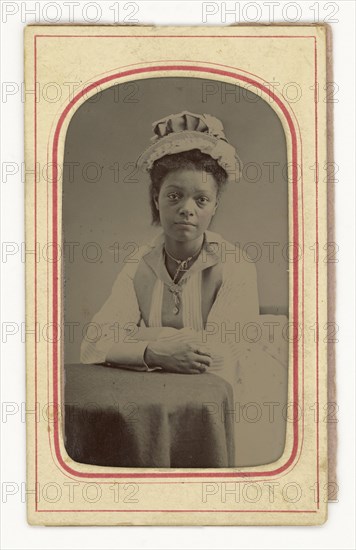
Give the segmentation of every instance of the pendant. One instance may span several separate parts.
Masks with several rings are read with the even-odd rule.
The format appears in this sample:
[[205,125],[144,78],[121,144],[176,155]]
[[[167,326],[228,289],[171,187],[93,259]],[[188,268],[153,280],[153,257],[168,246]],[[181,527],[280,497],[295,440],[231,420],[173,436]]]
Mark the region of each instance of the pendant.
[[172,292],[175,306],[174,305],[173,312],[176,316],[179,313],[180,297],[179,295],[181,291],[181,287],[179,285],[175,284],[174,284],[170,286],[170,291]]

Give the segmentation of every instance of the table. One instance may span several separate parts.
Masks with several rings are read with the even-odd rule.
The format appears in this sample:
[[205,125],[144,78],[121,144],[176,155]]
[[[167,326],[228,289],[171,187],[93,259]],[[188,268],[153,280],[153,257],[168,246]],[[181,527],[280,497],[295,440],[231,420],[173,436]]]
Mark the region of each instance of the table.
[[223,379],[211,373],[187,375],[164,372],[141,372],[98,365],[69,364],[65,368],[65,424],[64,426],[66,451],[73,460],[82,463],[116,467],[213,468],[230,467],[234,466],[234,433],[233,418],[229,412],[233,407],[233,394],[231,386]]

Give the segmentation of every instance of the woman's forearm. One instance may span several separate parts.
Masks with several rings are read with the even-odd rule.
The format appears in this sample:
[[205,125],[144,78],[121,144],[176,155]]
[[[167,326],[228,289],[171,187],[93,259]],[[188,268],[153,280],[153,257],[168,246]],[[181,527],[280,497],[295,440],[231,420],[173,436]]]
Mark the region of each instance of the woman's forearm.
[[130,340],[134,341],[135,339],[141,341],[141,340],[148,341],[154,341],[160,338],[170,336],[176,333],[178,329],[170,327],[137,327],[129,334],[131,335],[127,337],[128,341]]
[[149,347],[149,344],[163,337],[168,337],[178,332],[177,329],[170,327],[138,327],[124,338],[122,342],[117,342],[112,345],[106,355],[106,359],[107,363],[120,364],[130,367],[139,367],[144,368],[149,367],[157,367],[156,356]]
[[106,361],[110,363],[118,364],[144,366],[144,353],[146,348],[148,344],[148,341],[141,340],[143,341],[131,342],[118,342],[113,344],[108,351],[106,355]]

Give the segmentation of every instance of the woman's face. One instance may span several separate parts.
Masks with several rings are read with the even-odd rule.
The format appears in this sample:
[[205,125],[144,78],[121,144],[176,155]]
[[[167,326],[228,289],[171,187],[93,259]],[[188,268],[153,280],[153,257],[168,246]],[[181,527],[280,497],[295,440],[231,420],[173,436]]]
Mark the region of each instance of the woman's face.
[[161,224],[166,235],[177,241],[188,241],[196,239],[201,236],[209,226],[218,204],[217,185],[213,175],[204,171],[188,168],[184,168],[169,173],[163,180],[159,194],[155,201],[156,206],[159,211]]

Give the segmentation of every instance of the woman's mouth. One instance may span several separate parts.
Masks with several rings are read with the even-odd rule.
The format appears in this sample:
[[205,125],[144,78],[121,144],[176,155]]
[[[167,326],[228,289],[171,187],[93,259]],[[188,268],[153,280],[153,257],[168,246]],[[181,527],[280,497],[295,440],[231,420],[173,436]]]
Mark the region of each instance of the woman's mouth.
[[190,222],[181,221],[179,222],[175,222],[175,225],[184,226],[186,226],[191,227],[191,226],[195,227],[195,224],[194,224]]

